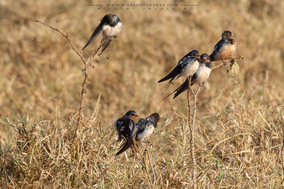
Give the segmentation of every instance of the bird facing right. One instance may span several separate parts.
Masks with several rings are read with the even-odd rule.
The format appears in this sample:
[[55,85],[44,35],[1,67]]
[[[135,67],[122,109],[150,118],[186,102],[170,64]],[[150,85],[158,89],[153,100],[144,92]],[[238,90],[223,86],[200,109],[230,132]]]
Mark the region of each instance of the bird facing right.
[[114,127],[118,134],[118,138],[120,142],[121,140],[121,134],[127,140],[129,138],[131,138],[130,141],[132,138],[132,131],[135,125],[134,121],[133,120],[138,116],[136,112],[132,110],[129,110],[125,115],[118,119],[114,121]]
[[213,61],[223,61],[224,65],[225,64],[224,60],[228,59],[233,58],[236,52],[237,44],[233,38],[234,36],[231,31],[224,31],[222,34],[222,38],[215,46],[213,51],[210,56],[210,60]]
[[193,75],[197,70],[199,66],[200,62],[200,58],[199,53],[197,50],[193,50],[187,54],[181,59],[179,61],[177,65],[170,73],[160,80],[157,82],[159,83],[167,80],[170,79],[166,87],[166,89],[177,79],[182,76],[186,78]]
[[[191,81],[191,87],[193,84],[197,84],[202,85],[208,78],[210,76],[212,64],[211,63],[210,58],[208,54],[204,53],[205,54],[202,54],[200,58],[201,62],[199,67],[195,74],[192,76]],[[188,81],[188,77],[185,82],[174,91],[171,94],[175,92],[174,98],[175,98],[180,94],[189,88]]]

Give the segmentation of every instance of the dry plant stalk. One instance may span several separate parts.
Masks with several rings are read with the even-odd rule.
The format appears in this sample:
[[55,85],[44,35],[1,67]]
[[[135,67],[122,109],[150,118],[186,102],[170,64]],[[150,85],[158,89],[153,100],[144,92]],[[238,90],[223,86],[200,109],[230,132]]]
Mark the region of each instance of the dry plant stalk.
[[[183,145],[184,143],[183,147],[183,151],[184,151],[186,142],[186,138],[187,128],[191,128],[190,127],[190,113],[191,115],[190,110],[190,87],[189,87],[187,91],[187,104],[188,112],[187,123],[187,127],[186,126],[184,132]],[[191,85],[191,76],[189,76],[188,79],[188,86],[192,86]],[[190,136],[189,141],[191,141],[191,134],[190,133],[189,138]]]
[[[188,112],[188,126],[190,129],[190,145],[191,149],[192,167],[192,174],[193,188],[196,189],[196,164],[195,151],[194,132],[195,127],[196,109],[196,105],[197,97],[201,88],[200,86],[199,86],[195,94],[194,90],[189,87],[187,94]],[[193,111],[192,120],[190,121],[191,108],[190,107],[190,96],[189,92],[190,88],[193,95]],[[231,64],[231,66],[235,63],[235,59],[242,59],[244,58],[243,55],[239,55],[239,56],[233,58],[229,60]],[[222,63],[218,65],[211,68],[211,71],[215,69],[220,68],[225,65]],[[189,78],[188,86],[189,85],[190,87],[191,83],[191,78]],[[227,71],[228,73],[228,70]]]
[[[191,112],[190,99],[190,88],[188,88],[187,93],[187,101],[188,113],[187,126],[184,131],[184,139],[183,152],[184,154],[184,152],[186,141],[187,128],[191,128],[190,123]],[[189,77],[188,84],[188,86],[191,86],[191,77]],[[191,142],[191,131],[190,134],[190,139],[189,139]]]
[[[99,49],[111,42],[112,39],[107,39],[101,42],[99,47],[93,51],[91,55],[90,54],[90,58],[92,56],[93,57],[98,53]],[[101,56],[103,52],[104,51],[107,49],[103,50],[102,48],[102,52],[99,54],[97,55],[100,56]],[[106,58],[108,59],[107,55]]]
[[89,57],[86,62],[83,63],[85,63],[85,67],[83,71],[85,72],[85,77],[83,81],[81,93],[80,106],[79,108],[78,123],[76,130],[78,129],[78,127],[80,124],[82,116],[82,111],[84,108],[83,103],[84,105],[84,102],[85,94],[87,90],[86,90],[87,88],[86,87],[88,76],[88,72],[87,67],[88,69],[88,64],[90,57]]
[[[187,94],[188,112],[188,126],[190,129],[190,145],[191,149],[192,167],[192,174],[193,188],[196,189],[196,164],[195,151],[194,132],[195,127],[196,109],[196,105],[197,97],[201,88],[200,86],[199,86],[195,94],[194,90],[189,87]],[[189,92],[190,88],[193,95],[193,105],[192,120],[190,121],[191,108],[190,105],[190,96]],[[232,59],[230,59],[230,62],[232,66],[235,62],[235,59],[243,59],[243,55],[238,55],[240,56],[235,57]],[[223,63],[220,64],[211,68],[211,71],[215,69],[220,68],[225,64]],[[191,78],[189,78],[188,86],[189,85],[190,87],[191,83]]]
[[152,170],[153,176],[153,183],[151,184],[155,185],[156,177],[156,176],[152,162],[152,161],[149,154],[147,147],[146,148],[144,151],[146,152],[146,153],[148,157],[148,160]]
[[87,90],[86,86],[88,77],[88,69],[87,71],[89,61],[91,56],[87,59],[87,61],[83,58],[82,54],[76,49],[71,41],[68,36],[68,32],[66,35],[62,32],[56,28],[53,27],[40,21],[36,20],[35,20],[32,18],[30,18],[31,21],[40,23],[41,24],[50,28],[55,31],[59,33],[64,37],[65,37],[71,46],[72,48],[81,59],[83,62],[85,66],[86,67],[82,70],[85,72],[85,77],[83,81],[81,93],[80,105],[79,110],[78,120],[77,126],[75,130],[74,136],[72,140],[74,143],[76,136],[76,135],[78,128],[80,125],[82,118],[82,111],[84,108],[83,103],[84,105],[85,94]]
[[[188,123],[189,124],[187,124],[190,129],[190,144],[192,163],[192,174],[193,188],[196,189],[196,166],[195,151],[194,144],[195,146],[194,139],[194,130],[196,114],[196,100],[201,87],[199,86],[196,93],[194,93],[193,89],[190,87],[188,88],[187,93],[187,98],[188,116],[188,120],[187,118]],[[193,99],[193,111],[192,120],[190,119],[191,117],[191,113],[190,96],[190,89],[192,93],[194,98]],[[191,86],[191,77],[189,77],[188,80],[188,86]],[[186,134],[187,129],[185,129],[184,137]],[[185,142],[185,136],[184,138],[184,144]]]
[[191,91],[193,95],[193,108],[191,125],[190,130],[190,139],[191,137],[190,144],[191,149],[192,165],[192,172],[193,188],[196,189],[196,163],[195,152],[194,131],[195,125],[196,111],[196,107],[197,97],[201,88],[200,86],[199,86],[195,94],[193,89],[191,89]]
[[[187,122],[188,120],[188,126],[190,129],[190,144],[192,163],[192,174],[193,188],[196,189],[196,166],[195,151],[194,144],[195,146],[194,139],[194,131],[196,112],[196,99],[200,90],[201,87],[199,86],[196,93],[194,93],[193,89],[190,87],[188,88],[187,95],[188,113],[188,117]],[[190,89],[192,93],[194,98],[193,97],[194,102],[193,107],[193,111],[192,120],[190,119],[191,117],[191,113],[190,96]],[[191,85],[191,77],[189,77],[188,80],[188,86],[192,86]],[[185,129],[185,133],[187,130],[188,129]],[[185,142],[185,137],[184,140]]]
[[280,157],[282,162],[282,178],[283,180],[284,166],[284,150],[283,152],[284,148],[284,125],[283,123],[282,130],[282,142],[281,153]]
[[[145,166],[144,169],[146,173],[146,176],[145,174],[147,181],[148,179],[149,184],[150,182],[150,176],[149,171],[150,173],[149,168],[148,162],[149,160],[148,152],[145,148],[143,155],[142,162],[143,162]],[[142,168],[143,170],[143,167]]]
[[[229,60],[231,64],[234,64],[236,59],[244,59],[243,55],[241,54],[237,56],[236,56],[233,58]],[[223,62],[221,63],[220,64],[215,66],[211,68],[211,71],[216,70],[214,69],[222,68],[223,65],[224,67],[224,63]]]
[[53,30],[57,31],[59,33],[64,37],[65,37],[70,44],[73,50],[74,50],[84,63],[86,62],[81,54],[81,53],[78,52],[75,48],[73,44],[70,40],[68,36],[68,32],[66,35],[64,34],[59,30],[58,29],[51,26],[40,21],[36,20],[35,20],[32,18],[30,18],[31,21],[36,22],[37,22],[50,28]]

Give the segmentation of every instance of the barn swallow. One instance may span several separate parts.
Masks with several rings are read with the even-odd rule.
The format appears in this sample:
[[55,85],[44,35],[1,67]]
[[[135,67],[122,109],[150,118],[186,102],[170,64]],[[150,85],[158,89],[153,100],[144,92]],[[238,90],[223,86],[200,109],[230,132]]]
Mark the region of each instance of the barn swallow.
[[[122,23],[118,16],[117,16],[113,14],[106,14],[102,19],[100,23],[95,30],[87,43],[82,50],[84,50],[98,35],[102,32],[103,37],[101,43],[102,44],[103,44],[102,52],[107,48],[111,41],[113,36],[115,38],[120,35],[122,28]],[[106,42],[108,43],[105,43]]]
[[176,67],[166,76],[160,80],[159,79],[158,83],[171,79],[168,83],[165,90],[177,79],[182,76],[186,78],[193,75],[197,70],[199,66],[200,62],[200,58],[199,53],[197,50],[193,50],[187,54],[181,59],[179,61]]
[[158,113],[154,113],[149,116],[150,117],[140,119],[135,125],[135,126],[132,132],[132,137],[134,138],[134,142],[132,143],[136,146],[131,145],[131,143],[130,141],[126,141],[120,148],[116,155],[118,155],[122,153],[128,149],[132,147],[132,148],[136,148],[134,151],[135,153],[136,149],[138,149],[138,145],[140,142],[148,140],[151,135],[156,127],[157,127],[157,124],[160,119],[160,117]]
[[159,123],[160,117],[158,113],[154,113],[149,116],[150,117],[140,119],[135,125],[135,127],[132,133],[132,136],[136,135],[135,140],[140,142],[141,141],[146,141],[150,136],[153,132],[155,127],[156,129],[157,125],[158,121]]
[[138,116],[136,112],[132,110],[129,110],[125,115],[118,119],[114,121],[114,127],[118,134],[119,140],[120,142],[121,140],[121,135],[124,136],[125,140],[128,140],[128,138],[131,138],[132,140],[131,135],[132,131],[135,125],[134,121],[133,120]]
[[[199,67],[198,69],[191,78],[191,87],[193,84],[197,84],[202,85],[208,78],[211,72],[211,68],[212,66],[209,55],[205,53],[203,54],[202,54],[200,58],[201,62]],[[164,99],[166,98],[175,92],[176,92],[173,98],[173,99],[177,97],[180,94],[189,88],[188,81],[190,80],[187,78],[185,82],[174,91],[166,97]]]
[[215,46],[213,51],[210,56],[210,60],[213,61],[220,61],[220,60],[225,64],[224,60],[228,59],[233,58],[234,55],[236,51],[237,45],[237,44],[233,38],[234,37],[231,31],[224,31],[222,34],[222,38]]

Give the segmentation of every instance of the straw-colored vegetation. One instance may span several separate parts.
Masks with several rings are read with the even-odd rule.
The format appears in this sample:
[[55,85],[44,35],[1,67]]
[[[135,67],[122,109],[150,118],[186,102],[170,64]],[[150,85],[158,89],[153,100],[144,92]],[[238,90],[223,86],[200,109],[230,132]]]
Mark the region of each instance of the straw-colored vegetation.
[[[284,1],[247,0],[237,1],[172,1],[183,9],[185,4],[199,4],[199,6],[186,6],[186,10],[160,10],[136,8],[128,10],[122,7],[98,10],[96,6],[84,6],[90,4],[97,4],[90,1],[35,1],[9,1],[5,0],[0,2],[1,23],[0,32],[0,121],[0,188],[7,188],[152,188],[183,188],[190,187],[192,183],[192,162],[190,156],[189,133],[184,133],[187,123],[187,105],[186,92],[175,99],[169,98],[162,102],[163,97],[180,85],[184,79],[179,79],[164,93],[164,84],[156,83],[175,66],[179,59],[191,50],[196,49],[201,53],[211,53],[215,44],[220,40],[221,34],[224,30],[232,31],[238,44],[238,54],[243,54],[245,60],[236,60],[240,68],[239,74],[226,73],[226,68],[213,70],[207,82],[198,95],[195,136],[197,188],[280,188],[284,187],[283,178],[282,143],[283,137],[284,59]],[[57,28],[68,35],[75,47],[80,51],[87,41],[102,17],[108,13],[114,13],[119,16],[124,25],[121,36],[112,42],[108,51],[108,60],[104,55],[90,59],[89,78],[83,113],[83,125],[78,128],[76,140],[73,140],[77,122],[77,114],[80,104],[84,65],[79,57],[71,48],[67,40],[58,33],[47,27],[29,20],[31,17]],[[143,145],[137,158],[130,157],[130,151],[117,157],[114,155],[121,143],[117,142],[117,135],[112,126],[113,121],[132,108],[143,118],[156,111],[162,117],[151,139],[153,145],[148,151],[150,161],[143,161]],[[82,52],[85,59],[99,44],[101,36]]]

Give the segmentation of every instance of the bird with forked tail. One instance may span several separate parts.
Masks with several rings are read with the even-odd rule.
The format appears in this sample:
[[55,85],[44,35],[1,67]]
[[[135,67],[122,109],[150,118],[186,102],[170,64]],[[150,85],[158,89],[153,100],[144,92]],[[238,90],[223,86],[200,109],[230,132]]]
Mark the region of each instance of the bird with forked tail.
[[122,153],[127,150],[127,149],[132,148],[134,154],[138,151],[139,145],[140,142],[144,142],[148,140],[156,127],[157,127],[157,124],[160,119],[160,117],[158,113],[154,113],[149,116],[150,117],[140,119],[135,125],[135,126],[132,131],[133,143],[131,140],[127,140],[119,149],[119,151],[115,154],[118,155]]
[[123,135],[125,141],[129,141],[130,144],[133,144],[132,135],[132,130],[134,129],[135,125],[134,121],[133,120],[138,116],[136,112],[132,110],[129,110],[125,115],[118,119],[114,121],[114,127],[118,134],[118,139],[120,142]]
[[[201,55],[200,60],[201,61],[200,65],[198,69],[191,78],[191,86],[195,84],[197,84],[202,85],[208,78],[211,72],[211,68],[212,66],[209,55],[205,53]],[[173,99],[175,98],[180,94],[189,88],[188,77],[185,82],[170,94],[166,97],[163,100],[170,96],[171,94],[175,93]]]
[[158,83],[171,79],[170,80],[167,85],[165,90],[177,79],[182,76],[186,78],[193,75],[197,70],[199,66],[200,62],[200,58],[199,53],[197,50],[193,50],[187,54],[181,59],[179,61],[177,65],[170,73],[160,80],[159,79]]

